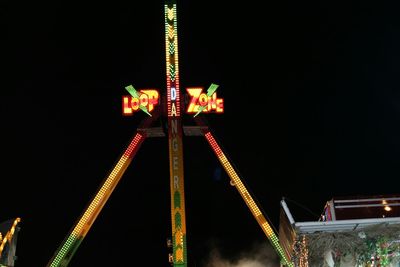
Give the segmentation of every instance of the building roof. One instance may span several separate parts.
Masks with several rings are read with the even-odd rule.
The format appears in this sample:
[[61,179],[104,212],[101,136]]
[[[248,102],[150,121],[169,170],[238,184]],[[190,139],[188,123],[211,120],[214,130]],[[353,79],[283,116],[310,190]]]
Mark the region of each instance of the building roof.
[[298,234],[306,234],[320,232],[333,232],[354,231],[363,229],[363,228],[375,225],[387,225],[400,224],[400,217],[393,217],[389,218],[383,218],[361,219],[342,220],[330,221],[306,222],[295,222],[293,226],[295,230]]
[[400,217],[400,195],[379,195],[377,196],[337,197],[336,197],[326,203],[325,207],[324,214],[326,214],[326,209],[330,207],[330,212],[335,215],[330,219],[335,220],[341,220],[369,218]]
[[[386,216],[382,217],[378,212],[375,218],[364,218],[363,215],[368,214],[374,214],[370,212],[368,213],[362,211],[371,209],[370,205],[374,205],[373,209],[379,206],[370,203],[376,201],[382,202],[382,198],[365,198],[361,199],[354,199],[348,200],[342,199],[333,201],[335,209],[335,213],[345,206],[350,207],[347,209],[357,209],[356,214],[361,214],[361,218],[353,219],[355,215],[350,215],[351,219],[340,219],[325,221],[295,222],[291,213],[285,201],[281,201],[282,208],[288,220],[294,231],[298,234],[302,234],[320,232],[354,231],[359,230],[372,225],[383,225],[400,224],[400,216],[396,217],[392,216]],[[386,198],[387,202],[393,201],[392,205],[400,206],[400,197],[389,199]],[[385,206],[379,204],[380,209]],[[396,206],[396,213],[398,209]]]

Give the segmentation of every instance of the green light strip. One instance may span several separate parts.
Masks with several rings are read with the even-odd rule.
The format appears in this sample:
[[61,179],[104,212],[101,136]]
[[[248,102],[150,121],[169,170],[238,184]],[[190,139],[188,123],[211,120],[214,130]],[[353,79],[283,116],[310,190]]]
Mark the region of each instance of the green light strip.
[[[53,261],[50,265],[50,267],[63,267],[68,265],[70,259],[69,259],[74,253],[74,249],[75,251],[79,246],[79,245],[82,240],[72,233],[67,239],[59,251],[57,255]],[[71,253],[69,257],[66,257],[67,253]],[[70,248],[75,247],[75,249]]]

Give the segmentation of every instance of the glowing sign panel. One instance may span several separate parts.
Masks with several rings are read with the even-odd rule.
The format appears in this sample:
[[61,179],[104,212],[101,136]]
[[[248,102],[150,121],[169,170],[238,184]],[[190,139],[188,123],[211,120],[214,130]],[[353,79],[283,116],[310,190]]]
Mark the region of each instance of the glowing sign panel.
[[138,95],[134,96],[123,96],[123,115],[134,115],[132,114],[140,109],[145,108],[150,112],[153,110],[155,106],[159,104],[159,94],[157,90],[149,89],[138,90]]
[[210,95],[207,94],[203,92],[203,88],[188,88],[186,89],[191,99],[189,105],[187,109],[187,113],[198,113],[199,111],[208,113],[209,112],[223,113],[224,111],[223,100],[222,98],[217,98],[217,95],[215,91]]

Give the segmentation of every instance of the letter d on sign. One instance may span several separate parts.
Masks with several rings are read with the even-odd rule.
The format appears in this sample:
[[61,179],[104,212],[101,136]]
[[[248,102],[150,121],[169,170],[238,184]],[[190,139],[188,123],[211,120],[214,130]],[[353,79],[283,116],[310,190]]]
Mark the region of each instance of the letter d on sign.
[[170,94],[171,92],[171,99],[172,101],[176,100],[176,88],[175,87],[171,87]]

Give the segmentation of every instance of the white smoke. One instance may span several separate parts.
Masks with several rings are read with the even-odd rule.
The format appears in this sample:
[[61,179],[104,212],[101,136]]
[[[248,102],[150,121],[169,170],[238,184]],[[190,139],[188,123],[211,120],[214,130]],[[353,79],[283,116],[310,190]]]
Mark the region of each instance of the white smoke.
[[266,242],[261,244],[255,244],[248,250],[244,251],[240,253],[235,257],[231,259],[224,258],[216,247],[212,249],[207,262],[203,267],[279,267],[279,260],[274,249]]

